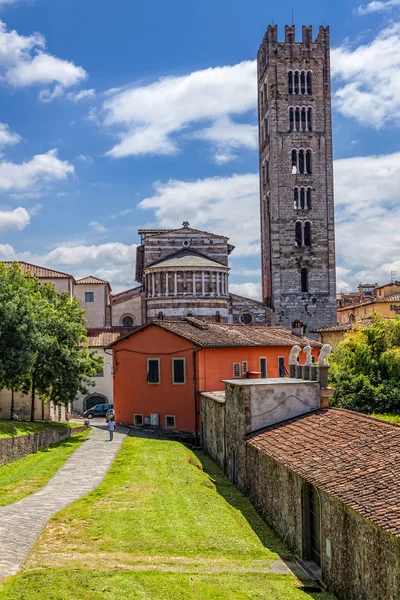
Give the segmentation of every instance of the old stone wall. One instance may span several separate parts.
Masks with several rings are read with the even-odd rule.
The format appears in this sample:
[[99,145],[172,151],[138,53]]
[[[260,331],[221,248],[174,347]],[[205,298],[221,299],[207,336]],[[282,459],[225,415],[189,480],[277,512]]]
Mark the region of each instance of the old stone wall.
[[271,325],[272,315],[272,310],[265,305],[257,301],[234,294],[230,294],[230,313],[232,316],[232,322],[235,324],[239,324],[244,322],[247,324],[245,320],[245,315],[249,315],[252,319],[251,324],[258,325]]
[[27,455],[38,451],[50,445],[66,439],[73,435],[85,430],[86,426],[72,428],[68,427],[59,427],[42,431],[32,434],[0,438],[0,465],[3,465]]
[[201,419],[201,425],[202,443],[203,447],[215,462],[223,469],[225,468],[225,402],[217,398],[211,393],[202,393],[200,397]]
[[[269,27],[258,54],[260,174],[262,270],[263,274],[263,300],[274,309],[274,324],[289,327],[297,319],[304,322],[308,336],[311,330],[336,323],[334,215],[331,104],[329,42],[329,28],[321,28],[318,37],[313,41],[311,28],[303,28],[303,42],[296,42],[294,27],[286,27],[286,42],[278,42],[278,27]],[[289,112],[290,106],[309,107],[312,111],[312,131],[291,131]],[[293,70],[311,72],[312,93],[289,93],[288,72]],[[311,170],[306,173],[292,171],[292,149],[311,150]],[[309,222],[311,227],[311,246],[296,246],[295,233],[295,221]],[[311,207],[300,208],[294,204],[295,187],[311,188]],[[301,269],[306,269],[308,281],[306,289],[302,290]]]
[[[35,401],[34,415],[36,419],[50,421],[66,421],[66,412],[70,409],[62,405],[56,405],[52,402],[44,403],[36,396]],[[14,399],[15,403],[15,412],[18,418],[23,421],[30,420],[31,414],[31,397],[15,391]],[[11,403],[11,390],[0,389],[0,418],[10,419]]]

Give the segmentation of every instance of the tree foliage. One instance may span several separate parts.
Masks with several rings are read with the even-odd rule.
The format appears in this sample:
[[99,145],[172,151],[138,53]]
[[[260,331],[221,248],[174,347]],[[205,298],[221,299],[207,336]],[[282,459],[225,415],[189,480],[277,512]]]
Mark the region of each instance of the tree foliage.
[[360,328],[348,333],[343,341],[338,345],[331,362],[330,378],[332,386],[336,388],[333,398],[333,404],[340,407],[351,409],[366,413],[400,413],[400,315],[392,319],[387,319],[377,316],[370,327]]
[[34,397],[38,396],[45,401],[67,404],[73,400],[78,393],[87,393],[91,384],[90,377],[103,370],[103,359],[88,349],[84,313],[76,299],[71,299],[68,292],[59,295],[52,284],[48,283],[40,285],[35,278],[23,275],[17,263],[9,267],[0,263],[0,386],[30,392],[32,405],[31,419],[34,415]]

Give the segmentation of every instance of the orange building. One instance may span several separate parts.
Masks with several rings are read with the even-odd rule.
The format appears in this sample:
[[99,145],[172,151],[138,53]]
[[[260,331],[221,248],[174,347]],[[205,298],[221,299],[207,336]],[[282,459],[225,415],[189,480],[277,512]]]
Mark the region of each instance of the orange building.
[[182,321],[157,321],[147,325],[110,344],[113,351],[114,405],[117,422],[198,434],[199,392],[224,390],[222,380],[248,378],[254,372],[253,376],[273,378],[287,376],[290,350],[295,345],[305,346],[309,342],[313,349],[313,354],[317,356],[321,344],[313,340],[297,335],[281,327],[250,326],[207,323],[191,318],[187,318]]

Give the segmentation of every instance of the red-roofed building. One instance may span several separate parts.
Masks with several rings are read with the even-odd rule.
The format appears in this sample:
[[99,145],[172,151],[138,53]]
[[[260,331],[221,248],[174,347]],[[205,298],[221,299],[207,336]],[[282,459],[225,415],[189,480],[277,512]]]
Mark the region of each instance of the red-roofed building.
[[300,337],[281,327],[250,326],[207,323],[190,318],[179,321],[157,321],[140,328],[112,343],[109,348],[113,350],[114,366],[114,404],[117,422],[126,424],[147,425],[187,433],[191,435],[198,433],[198,394],[203,391],[225,389],[221,379],[241,378],[252,372],[258,373],[258,377],[286,377],[289,369],[288,361],[291,348],[295,345],[305,346],[309,342],[313,348],[314,355],[318,355],[319,343],[304,337]]

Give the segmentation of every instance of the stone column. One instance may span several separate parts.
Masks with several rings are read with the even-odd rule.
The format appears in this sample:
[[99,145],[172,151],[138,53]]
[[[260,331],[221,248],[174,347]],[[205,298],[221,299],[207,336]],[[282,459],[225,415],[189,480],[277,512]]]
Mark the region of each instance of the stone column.
[[165,294],[168,298],[169,294],[169,273],[167,270],[166,275],[166,290]]
[[206,295],[205,294],[205,273],[206,272],[202,271],[202,296]]
[[216,295],[219,296],[220,294],[220,281],[219,272],[216,272]]
[[155,295],[155,275],[156,274],[152,273],[152,294],[151,294],[153,298]]
[[178,292],[177,289],[177,272],[174,272],[174,294],[176,297]]

